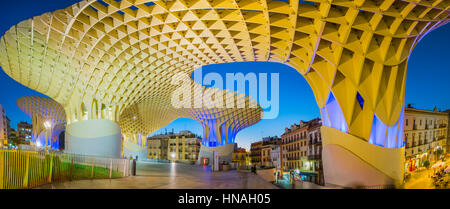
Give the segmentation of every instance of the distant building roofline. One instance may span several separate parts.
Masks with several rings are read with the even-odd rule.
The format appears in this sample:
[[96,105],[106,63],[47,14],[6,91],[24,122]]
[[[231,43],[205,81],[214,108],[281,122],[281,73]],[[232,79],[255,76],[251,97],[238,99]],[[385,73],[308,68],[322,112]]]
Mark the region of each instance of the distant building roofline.
[[434,114],[447,115],[450,113],[448,112],[442,112],[438,111],[435,109],[434,111],[432,110],[418,109],[410,107],[406,107],[405,109],[405,113],[412,112],[423,113]]

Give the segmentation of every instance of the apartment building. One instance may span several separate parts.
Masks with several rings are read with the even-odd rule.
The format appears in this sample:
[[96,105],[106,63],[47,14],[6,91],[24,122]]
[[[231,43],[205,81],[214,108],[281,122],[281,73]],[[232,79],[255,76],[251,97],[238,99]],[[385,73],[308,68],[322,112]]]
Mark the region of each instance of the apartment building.
[[410,104],[405,108],[403,128],[404,126],[405,156],[406,161],[405,166],[406,171],[412,171],[423,166],[424,161],[436,161],[442,154],[447,152],[447,141],[449,113],[443,112],[439,112],[435,107],[434,111],[413,108]]
[[306,168],[306,164],[308,153],[307,139],[308,133],[308,125],[305,121],[300,121],[300,124],[294,124],[289,127],[291,128],[285,128],[285,133],[281,136],[282,144],[282,154],[283,168],[288,170],[292,169],[296,169],[303,170]]
[[281,146],[279,145],[275,145],[271,147],[270,154],[272,167],[276,168],[277,169],[281,169]]
[[9,124],[9,120],[6,115],[5,112],[5,111],[1,105],[0,103],[0,147],[1,147],[8,144],[8,136],[9,128],[8,130]]
[[322,125],[321,119],[317,118],[308,121],[302,121],[298,124],[292,124],[289,128],[285,128],[285,132],[281,137],[281,170],[295,171],[302,179],[311,182],[322,185],[324,184],[322,157],[322,140],[320,132],[320,128]]
[[323,167],[322,160],[322,141],[320,129],[322,125],[322,121],[317,118],[310,121],[308,127],[308,158],[309,168],[312,172],[316,173],[316,176],[308,176],[310,182],[313,182],[320,185],[324,185]]
[[170,136],[166,134],[167,135],[156,135],[148,138],[147,143],[148,152],[147,153],[147,158],[149,159],[162,160],[168,160],[168,141],[170,137]]
[[22,121],[17,124],[17,136],[18,140],[22,143],[29,142],[32,140],[32,124],[31,124]]
[[235,149],[234,150],[232,157],[232,162],[238,166],[239,167],[246,167],[250,165],[250,158],[249,153],[245,150],[247,149],[239,147]]
[[273,164],[271,158],[271,151],[275,146],[279,146],[280,142],[281,144],[281,139],[277,136],[270,136],[266,137],[263,137],[261,141],[255,142],[251,144],[251,154],[250,154],[252,165],[256,165],[258,167],[273,167]]
[[257,166],[257,167],[261,166],[261,148],[263,144],[262,140],[257,142],[251,143],[250,154],[251,162],[252,166]]
[[188,134],[185,133],[176,135],[168,140],[168,160],[175,161],[197,161],[201,143],[201,138],[198,137],[194,134],[189,132]]
[[148,159],[162,160],[181,161],[197,161],[201,143],[201,138],[197,136],[193,133],[189,131],[181,131],[175,134],[173,131],[168,133],[152,136],[147,139]]

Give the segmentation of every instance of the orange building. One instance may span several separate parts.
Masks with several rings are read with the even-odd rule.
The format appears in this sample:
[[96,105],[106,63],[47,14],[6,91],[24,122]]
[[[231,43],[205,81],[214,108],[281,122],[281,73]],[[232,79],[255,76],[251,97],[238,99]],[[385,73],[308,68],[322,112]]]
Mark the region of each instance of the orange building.
[[252,167],[253,165],[257,166],[261,166],[261,148],[263,144],[262,140],[251,144],[250,154],[251,162]]
[[282,142],[282,169],[300,169],[304,167],[307,159],[307,135],[308,125],[305,121],[300,121],[300,124],[294,124],[289,128],[285,128],[285,133],[281,136]]

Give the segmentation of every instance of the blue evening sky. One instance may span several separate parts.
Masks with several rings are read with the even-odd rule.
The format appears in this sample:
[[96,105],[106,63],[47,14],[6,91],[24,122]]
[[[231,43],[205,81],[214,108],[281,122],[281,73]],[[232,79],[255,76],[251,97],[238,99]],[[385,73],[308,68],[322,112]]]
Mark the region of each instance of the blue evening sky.
[[[280,82],[280,108],[278,117],[274,119],[263,120],[256,124],[239,132],[236,139],[239,145],[248,148],[250,143],[257,141],[266,136],[281,135],[286,127],[293,123],[297,123],[301,120],[309,120],[319,116],[319,112],[311,89],[303,77],[289,66],[277,63],[261,62],[245,62],[243,63],[230,63],[207,66],[203,67],[203,73],[212,72],[219,72],[220,74],[241,72],[245,74],[250,72],[257,73],[279,73]],[[417,108],[432,109],[436,106],[440,110],[450,109],[450,87],[449,83],[450,73],[449,53],[450,43],[450,23],[433,31],[423,38],[414,50],[409,59],[406,92],[406,104],[411,103]],[[67,7],[79,0],[16,0],[2,2],[0,9],[0,32],[1,36],[9,28],[22,20],[50,11]],[[20,84],[7,76],[4,72],[0,69],[0,103],[4,108],[8,117],[12,120],[11,124],[14,129],[19,121],[27,121],[31,123],[31,119],[17,107],[16,101],[20,96],[35,95],[43,95]],[[187,129],[201,135],[203,130],[198,123],[190,119],[178,119],[154,133],[163,133],[166,128],[169,132],[173,128],[176,132]]]

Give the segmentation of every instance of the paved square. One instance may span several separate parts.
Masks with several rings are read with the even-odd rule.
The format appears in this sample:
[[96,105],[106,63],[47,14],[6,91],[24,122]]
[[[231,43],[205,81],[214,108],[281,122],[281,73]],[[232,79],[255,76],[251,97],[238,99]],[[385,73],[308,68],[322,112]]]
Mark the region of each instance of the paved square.
[[190,165],[174,163],[163,163],[145,162],[141,161],[137,163],[137,169],[136,176],[132,176],[118,179],[110,179],[81,180],[44,185],[38,188],[51,189],[51,188],[58,189],[278,189],[278,187],[266,181],[253,173],[247,172],[228,171],[224,172],[212,172],[210,168],[197,165]]

